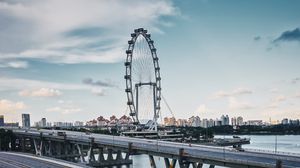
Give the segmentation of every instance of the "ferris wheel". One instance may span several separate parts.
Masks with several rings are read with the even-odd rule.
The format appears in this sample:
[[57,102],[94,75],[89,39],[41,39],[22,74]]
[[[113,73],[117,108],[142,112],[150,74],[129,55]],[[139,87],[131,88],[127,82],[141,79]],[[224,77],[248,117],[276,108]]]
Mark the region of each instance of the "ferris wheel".
[[130,115],[136,125],[141,124],[143,121],[148,120],[147,124],[150,130],[157,130],[157,119],[159,118],[161,95],[161,82],[160,69],[156,52],[156,48],[154,46],[154,42],[151,38],[151,35],[147,33],[147,30],[140,28],[133,31],[135,32],[131,34],[131,40],[128,41],[128,48],[126,51],[126,55],[127,55],[125,63],[126,71],[124,77],[126,81],[126,87],[125,91],[127,94],[127,104],[130,110]]

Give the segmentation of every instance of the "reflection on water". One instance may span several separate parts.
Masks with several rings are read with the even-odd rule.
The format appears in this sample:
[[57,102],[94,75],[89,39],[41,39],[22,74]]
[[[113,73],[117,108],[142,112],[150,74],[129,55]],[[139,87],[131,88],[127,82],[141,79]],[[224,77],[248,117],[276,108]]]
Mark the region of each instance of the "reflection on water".
[[[242,146],[245,147],[243,148],[264,150],[275,151],[275,144],[276,136],[272,135],[244,135],[239,137],[244,138],[251,138],[251,144]],[[277,151],[281,152],[285,152],[300,153],[300,135],[278,135],[277,138]],[[132,156],[133,162],[132,168],[146,168],[150,167],[150,164],[149,159],[147,155],[138,155],[136,156]],[[155,157],[156,165],[159,168],[163,168],[165,167],[164,162],[164,158],[160,157]],[[225,136],[221,135],[223,136],[214,136],[217,138],[230,138],[233,136]],[[208,165],[203,165],[203,168],[207,168],[210,166]],[[180,168],[178,164],[176,164],[176,168]],[[220,166],[216,166],[216,168],[221,168]]]

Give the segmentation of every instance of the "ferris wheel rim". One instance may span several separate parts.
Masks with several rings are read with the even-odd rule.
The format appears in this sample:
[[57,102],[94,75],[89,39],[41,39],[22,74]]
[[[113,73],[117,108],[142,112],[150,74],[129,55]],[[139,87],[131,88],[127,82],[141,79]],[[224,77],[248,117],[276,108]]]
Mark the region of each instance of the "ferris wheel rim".
[[131,40],[128,41],[128,48],[126,51],[126,55],[127,55],[125,63],[126,71],[126,73],[124,77],[126,81],[126,87],[125,91],[127,94],[127,104],[129,107],[130,111],[130,115],[132,118],[135,124],[139,124],[139,118],[135,103],[133,89],[136,86],[133,86],[132,75],[132,61],[134,48],[138,37],[141,36],[145,39],[151,52],[151,56],[153,61],[154,70],[155,78],[155,83],[153,80],[153,84],[154,84],[156,88],[155,95],[156,95],[155,100],[156,105],[155,108],[154,116],[154,120],[156,120],[158,116],[160,111],[161,91],[161,83],[160,68],[157,55],[156,53],[156,49],[154,46],[154,42],[151,38],[151,34],[147,34],[147,30],[143,29],[144,28],[134,29],[134,33],[131,34]]

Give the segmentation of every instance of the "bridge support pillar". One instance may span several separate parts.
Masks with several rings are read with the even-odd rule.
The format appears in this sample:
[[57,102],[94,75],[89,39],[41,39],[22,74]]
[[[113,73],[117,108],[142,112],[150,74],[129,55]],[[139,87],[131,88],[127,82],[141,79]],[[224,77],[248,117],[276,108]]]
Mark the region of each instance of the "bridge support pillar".
[[23,136],[20,141],[21,145],[21,151],[24,152],[25,152],[25,138]]
[[98,151],[99,149],[98,161],[101,162],[105,161],[105,159],[103,153],[103,148],[99,148]]
[[94,152],[93,151],[93,147],[90,147],[88,151],[88,155],[87,153],[88,159],[88,163],[92,163],[91,162],[95,161]]
[[116,160],[118,160],[119,161],[123,159],[122,154],[122,153],[119,149],[117,152]]
[[166,168],[170,168],[170,163],[168,158],[164,158],[164,160]]
[[189,168],[190,164],[190,162],[186,161],[186,159],[184,155],[184,150],[185,149],[181,148],[179,150],[179,161],[178,159],[180,168]]
[[83,154],[82,149],[79,145],[80,144],[76,144],[77,149],[79,154],[80,160],[81,163],[85,163],[85,159]]
[[41,156],[42,156],[43,142],[41,139],[40,144],[36,144],[38,143],[36,139],[33,139],[35,149],[36,155]]
[[276,163],[276,168],[282,168],[282,161],[281,160],[277,160]]
[[175,168],[177,160],[176,159],[172,159],[171,164],[169,158],[164,158],[164,160],[166,168]]
[[171,168],[175,168],[177,161],[176,159],[172,159],[172,161],[170,167]]
[[107,149],[108,153],[107,155],[107,159],[108,161],[112,161],[113,159],[113,150],[111,149]]
[[203,163],[198,162],[200,163],[193,162],[195,163],[192,163],[193,168],[202,168],[203,167]]
[[44,147],[45,145],[45,154],[48,156],[52,156],[52,142],[50,141],[47,142],[49,143],[45,143]]
[[149,155],[150,164],[151,168],[156,168],[156,165],[153,155]]

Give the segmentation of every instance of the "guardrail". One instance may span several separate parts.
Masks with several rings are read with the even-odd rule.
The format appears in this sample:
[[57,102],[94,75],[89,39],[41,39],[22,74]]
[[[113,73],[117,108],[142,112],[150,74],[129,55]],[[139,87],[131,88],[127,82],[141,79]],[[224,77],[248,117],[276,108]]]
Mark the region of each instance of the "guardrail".
[[300,153],[287,152],[277,151],[276,152],[271,150],[254,149],[252,149],[254,148],[242,148],[246,150],[245,151],[253,152],[257,152],[271,154],[277,154],[289,156],[293,156],[300,157]]

